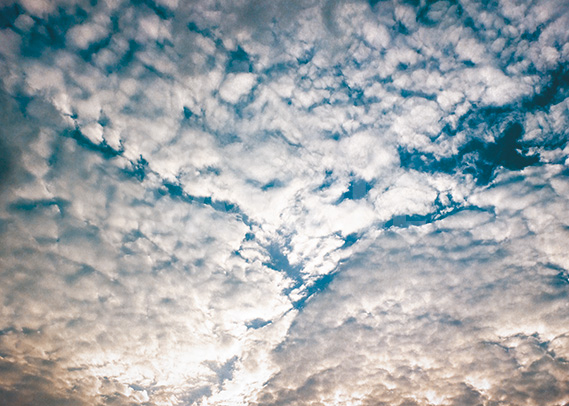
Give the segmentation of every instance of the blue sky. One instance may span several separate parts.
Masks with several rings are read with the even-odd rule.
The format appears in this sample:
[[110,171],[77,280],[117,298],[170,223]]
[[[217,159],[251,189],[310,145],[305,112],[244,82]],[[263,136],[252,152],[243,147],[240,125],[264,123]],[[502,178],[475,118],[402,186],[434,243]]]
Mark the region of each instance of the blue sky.
[[566,406],[569,402],[569,40],[569,7],[565,1],[328,1],[34,0],[3,0],[0,11],[0,403],[5,405],[282,406],[286,405],[415,406]]

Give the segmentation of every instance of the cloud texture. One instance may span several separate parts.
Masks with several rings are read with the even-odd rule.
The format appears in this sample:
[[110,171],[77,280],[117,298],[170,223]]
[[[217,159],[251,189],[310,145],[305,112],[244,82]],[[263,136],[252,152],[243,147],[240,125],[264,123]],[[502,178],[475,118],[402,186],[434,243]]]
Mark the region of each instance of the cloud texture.
[[0,403],[8,405],[194,405],[198,406],[269,405],[398,405],[566,406],[569,402],[569,56],[569,7],[565,1],[256,1],[98,0],[5,0],[0,11]]

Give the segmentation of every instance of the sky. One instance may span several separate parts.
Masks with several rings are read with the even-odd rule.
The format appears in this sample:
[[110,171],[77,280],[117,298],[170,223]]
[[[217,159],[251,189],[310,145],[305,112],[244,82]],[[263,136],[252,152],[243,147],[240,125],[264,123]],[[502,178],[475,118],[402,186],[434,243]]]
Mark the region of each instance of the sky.
[[422,1],[386,0],[0,0],[0,405],[15,406],[569,406],[569,3],[565,0]]

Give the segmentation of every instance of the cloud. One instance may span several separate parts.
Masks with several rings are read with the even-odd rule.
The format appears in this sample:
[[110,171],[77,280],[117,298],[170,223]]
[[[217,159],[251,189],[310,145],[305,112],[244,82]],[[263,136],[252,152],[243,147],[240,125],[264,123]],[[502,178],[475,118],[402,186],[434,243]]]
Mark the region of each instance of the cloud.
[[235,103],[243,96],[250,92],[255,82],[255,77],[253,74],[245,73],[239,74],[233,74],[227,77],[220,88],[219,93],[222,99],[226,101],[231,103]]
[[[499,397],[504,404],[564,404],[569,382],[564,366],[564,356],[551,351],[565,335],[567,318],[558,311],[566,305],[566,287],[551,283],[559,272],[556,266],[543,262],[544,252],[531,231],[536,218],[502,211],[516,200],[527,202],[523,206],[529,210],[534,188],[542,188],[544,172],[540,170],[523,180],[504,179],[492,188],[492,193],[516,193],[517,199],[494,199],[490,205],[497,214],[484,210],[469,210],[424,227],[381,232],[367,241],[365,249],[345,262],[329,288],[306,306],[296,319],[286,339],[272,354],[282,367],[258,396],[258,404],[281,404],[293,401],[299,404],[346,402],[401,404],[458,404],[467,400],[486,404]],[[539,211],[544,216],[557,212],[556,205],[566,200],[550,190]],[[556,221],[547,222],[548,234],[560,227]]]
[[100,40],[107,34],[107,30],[102,26],[95,23],[85,23],[87,24],[78,25],[74,26],[67,34],[68,38],[78,47],[81,49],[85,49],[89,47],[93,42]]
[[1,104],[4,108],[0,120],[0,259],[1,263],[0,398],[6,404],[226,405],[329,404],[393,405],[538,404],[561,405],[568,402],[566,309],[567,293],[567,85],[567,6],[562,2],[515,3],[359,1],[184,3],[176,1],[12,1],[0,9]]

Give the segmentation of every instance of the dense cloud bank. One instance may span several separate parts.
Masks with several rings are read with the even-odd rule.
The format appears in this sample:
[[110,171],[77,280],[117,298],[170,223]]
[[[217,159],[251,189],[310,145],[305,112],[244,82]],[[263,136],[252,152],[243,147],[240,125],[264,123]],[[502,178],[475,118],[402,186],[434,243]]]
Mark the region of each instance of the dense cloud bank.
[[0,401],[7,405],[300,405],[403,405],[565,406],[569,404],[569,39],[569,7],[565,1],[238,1],[4,0],[0,10]]

